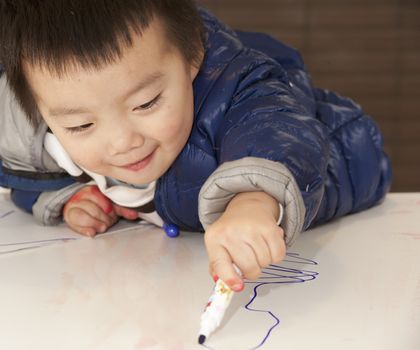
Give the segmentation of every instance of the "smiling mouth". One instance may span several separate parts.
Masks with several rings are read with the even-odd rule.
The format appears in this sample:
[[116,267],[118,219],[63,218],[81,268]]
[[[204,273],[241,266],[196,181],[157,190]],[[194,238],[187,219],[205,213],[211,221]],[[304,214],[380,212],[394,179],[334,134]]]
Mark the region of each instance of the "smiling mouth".
[[148,156],[137,162],[122,166],[122,168],[132,171],[138,171],[143,169],[148,166],[148,165],[152,159],[154,154],[154,150],[153,152],[148,155]]

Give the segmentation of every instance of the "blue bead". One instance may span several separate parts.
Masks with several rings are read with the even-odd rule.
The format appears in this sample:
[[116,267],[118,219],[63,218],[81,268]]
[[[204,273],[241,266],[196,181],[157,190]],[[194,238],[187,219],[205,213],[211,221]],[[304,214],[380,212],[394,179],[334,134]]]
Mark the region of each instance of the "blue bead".
[[179,230],[178,226],[177,226],[173,224],[164,224],[163,228],[167,236],[173,238],[179,236]]

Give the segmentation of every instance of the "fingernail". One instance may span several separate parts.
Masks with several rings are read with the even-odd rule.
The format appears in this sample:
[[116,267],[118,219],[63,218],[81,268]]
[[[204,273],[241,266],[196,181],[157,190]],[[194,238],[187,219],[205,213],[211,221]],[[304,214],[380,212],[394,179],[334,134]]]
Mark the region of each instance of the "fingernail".
[[238,281],[238,279],[231,279],[226,282],[231,289],[236,292],[239,292],[243,290],[244,289],[244,285],[243,281]]
[[129,217],[133,219],[139,218],[138,217],[138,213],[136,212],[129,212]]
[[236,292],[241,292],[244,288],[244,283],[238,283],[236,284],[235,284],[232,286],[232,290]]

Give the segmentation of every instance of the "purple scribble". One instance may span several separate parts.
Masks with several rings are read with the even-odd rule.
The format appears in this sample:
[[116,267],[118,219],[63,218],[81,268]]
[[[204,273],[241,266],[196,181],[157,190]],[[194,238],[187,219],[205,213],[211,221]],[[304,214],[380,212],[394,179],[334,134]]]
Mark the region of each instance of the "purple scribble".
[[0,214],[0,219],[2,219],[9,215],[10,215],[16,211],[14,210],[10,210],[2,214]]
[[[256,281],[246,281],[247,284],[256,284],[253,290],[254,292],[253,296],[249,302],[245,305],[245,309],[250,311],[267,313],[274,319],[274,323],[268,330],[261,342],[256,347],[250,348],[253,350],[262,347],[269,337],[271,333],[280,323],[280,319],[269,310],[252,309],[250,306],[258,296],[258,289],[262,286],[269,284],[278,284],[301,283],[315,279],[318,274],[317,272],[287,267],[279,265],[270,265],[270,267],[264,269],[260,278]],[[298,253],[286,253],[289,259],[282,261],[297,264],[302,264],[319,265],[314,261],[300,257]],[[288,260],[293,259],[295,260]]]
[[[265,344],[273,330],[280,324],[280,319],[269,310],[254,309],[249,306],[254,302],[258,295],[258,290],[261,286],[273,284],[303,283],[315,279],[318,273],[314,271],[305,270],[288,267],[280,265],[271,265],[263,270],[261,276],[257,281],[245,281],[246,284],[256,284],[253,289],[254,293],[251,299],[244,307],[247,311],[266,313],[270,315],[274,320],[273,325],[269,328],[264,337],[259,344],[251,349],[252,350],[260,348]],[[286,253],[287,258],[282,263],[287,263],[309,265],[318,265],[318,263],[310,259],[300,257],[298,253]],[[210,350],[216,350],[208,345],[203,344],[201,346]]]
[[51,242],[65,242],[75,240],[78,238],[55,238],[53,239],[38,240],[32,241],[27,241],[11,243],[0,243],[0,247],[9,246],[14,246],[30,244],[53,243]]

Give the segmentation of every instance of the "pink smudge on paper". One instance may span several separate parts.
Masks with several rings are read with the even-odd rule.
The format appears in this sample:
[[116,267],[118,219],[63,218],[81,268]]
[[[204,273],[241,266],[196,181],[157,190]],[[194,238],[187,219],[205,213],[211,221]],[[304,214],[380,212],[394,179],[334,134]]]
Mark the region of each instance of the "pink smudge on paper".
[[390,214],[409,214],[413,212],[412,210],[397,210],[390,212]]
[[420,233],[408,232],[404,232],[400,234],[406,236],[407,236],[412,238],[416,240],[420,240]]
[[158,344],[156,340],[154,338],[145,336],[145,337],[140,338],[139,340],[134,347],[135,350],[147,349],[157,345]]

